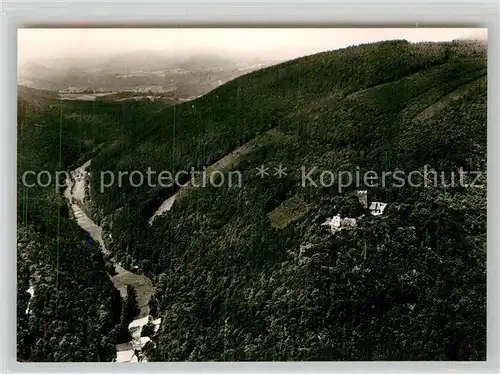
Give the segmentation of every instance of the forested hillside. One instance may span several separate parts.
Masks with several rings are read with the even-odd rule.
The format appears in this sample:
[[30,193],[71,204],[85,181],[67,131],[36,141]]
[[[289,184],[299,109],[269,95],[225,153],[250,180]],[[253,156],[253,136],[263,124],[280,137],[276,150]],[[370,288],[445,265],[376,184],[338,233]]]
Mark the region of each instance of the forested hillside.
[[[81,102],[57,101],[57,95],[50,92],[19,87],[18,110],[18,230],[17,307],[18,361],[54,362],[100,361],[109,362],[116,356],[115,344],[124,337],[121,329],[122,303],[119,293],[113,286],[106,271],[106,265],[98,245],[72,220],[63,194],[64,186],[56,190],[54,178],[56,171],[71,170],[96,154],[113,139],[127,131],[121,119],[122,103]],[[22,178],[25,171],[41,172],[45,170],[52,176],[52,183],[48,183],[46,174],[41,180],[44,187],[37,184],[35,175],[27,175],[25,180],[31,187],[24,186]],[[141,109],[153,108],[153,104],[143,103]],[[134,113],[134,103],[130,104],[131,119]],[[31,286],[34,294],[31,298],[28,290]],[[59,182],[65,182],[62,175]]]
[[[62,121],[71,138],[75,126],[81,126],[75,141],[81,148],[62,162],[57,150],[33,145],[32,152],[41,152],[51,167],[64,169],[92,158],[90,186],[94,216],[107,232],[107,247],[128,267],[136,266],[153,281],[156,288],[151,305],[153,315],[162,319],[161,327],[146,351],[148,361],[211,360],[482,360],[486,359],[486,187],[367,187],[369,200],[389,203],[383,215],[373,217],[352,193],[358,189],[354,184],[339,193],[337,182],[330,187],[301,186],[301,167],[329,170],[420,171],[427,165],[438,171],[486,171],[487,64],[486,45],[473,42],[427,43],[412,44],[405,41],[386,41],[307,56],[242,76],[191,102],[163,108],[139,102],[127,109],[127,120],[123,122],[123,108],[112,103],[80,103],[72,109],[91,122]],[[114,184],[101,192],[101,172],[164,170],[176,172],[213,164],[253,139],[255,146],[236,161],[232,167],[242,173],[242,187],[194,188],[149,226],[149,217],[178,189]],[[358,217],[356,228],[333,234],[320,225],[336,213],[346,217]],[[281,164],[287,168],[287,176],[260,178],[255,169],[263,164],[272,171]],[[33,128],[37,136],[54,137],[41,144],[60,144],[56,134]],[[272,140],[260,141],[260,136],[272,129],[275,135]],[[34,208],[38,221],[47,222],[42,208]],[[51,110],[51,122],[60,121],[56,111]]]
[[[106,273],[102,256],[96,245],[87,243],[86,236],[78,227],[63,223],[57,236],[47,236],[30,226],[25,227],[22,223],[18,227],[18,302],[17,306],[18,320],[17,328],[18,340],[18,361],[39,362],[60,362],[111,361],[115,355],[115,349],[112,331],[120,321],[121,301],[118,291],[114,289]],[[27,291],[31,284],[34,290],[33,298]]]
[[[480,110],[460,110],[459,105],[478,105],[469,101],[478,99],[478,93],[485,95],[486,69],[485,47],[479,44],[449,43],[434,43],[412,44],[405,41],[392,41],[347,48],[297,59],[249,74],[228,83],[197,100],[167,108],[155,118],[130,127],[130,137],[123,138],[104,151],[92,162],[92,170],[126,171],[169,170],[174,174],[180,170],[200,169],[203,161],[209,165],[264,131],[275,127],[285,134],[296,149],[288,152],[289,163],[300,164],[304,161],[318,166],[328,166],[323,154],[335,151],[335,159],[339,160],[344,153],[353,153],[349,163],[362,167],[391,169],[422,167],[425,160],[435,167],[451,167],[473,155],[475,149],[470,149],[469,139],[476,139],[480,145],[485,145],[486,133],[476,126],[485,125],[478,119],[464,117],[485,114]],[[147,216],[153,200],[161,200],[172,192],[162,189],[111,186],[103,193],[98,193],[100,180],[98,174],[91,181],[92,189],[104,215],[128,204],[141,208],[140,212]],[[446,105],[454,106],[459,118],[446,119],[456,127],[448,126],[442,129],[433,110],[433,105],[442,99]],[[445,100],[447,95],[462,87],[466,88],[467,96],[458,101]],[[429,107],[432,115],[422,119],[417,115]],[[444,148],[450,154],[441,154]]]

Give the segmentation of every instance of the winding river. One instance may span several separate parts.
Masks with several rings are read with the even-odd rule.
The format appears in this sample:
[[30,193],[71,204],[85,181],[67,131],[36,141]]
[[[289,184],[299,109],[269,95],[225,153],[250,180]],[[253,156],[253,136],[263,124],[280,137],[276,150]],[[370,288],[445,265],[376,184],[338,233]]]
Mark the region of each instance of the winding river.
[[[140,309],[140,313],[135,320],[129,324],[129,330],[132,336],[132,341],[127,343],[117,345],[117,355],[114,361],[121,362],[138,362],[139,358],[135,354],[134,350],[140,351],[141,349],[150,339],[149,337],[141,337],[142,327],[151,321],[155,326],[155,332],[159,329],[160,319],[152,320],[149,314],[149,303],[153,290],[153,286],[151,281],[147,276],[135,274],[123,268],[119,262],[114,257],[109,260],[114,266],[116,274],[113,276],[109,276],[115,287],[120,293],[121,297],[125,299],[127,295],[127,285],[133,286],[137,294],[137,301]],[[90,218],[85,211],[86,183],[87,169],[92,161],[90,160],[71,172],[71,176],[67,181],[67,187],[64,193],[69,207],[78,225],[84,230],[89,233],[92,239],[99,244],[101,250],[104,255],[109,256],[110,252],[106,248],[103,238],[103,229]]]

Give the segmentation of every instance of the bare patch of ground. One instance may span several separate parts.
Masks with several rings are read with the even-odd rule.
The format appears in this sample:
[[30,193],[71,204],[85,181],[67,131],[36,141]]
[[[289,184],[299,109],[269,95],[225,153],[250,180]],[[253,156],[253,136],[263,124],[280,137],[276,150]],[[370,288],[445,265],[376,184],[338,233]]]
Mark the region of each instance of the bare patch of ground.
[[283,202],[283,203],[268,214],[268,216],[271,221],[272,226],[280,229],[286,227],[287,225],[303,216],[307,211],[308,207],[306,203],[297,196],[295,196]]

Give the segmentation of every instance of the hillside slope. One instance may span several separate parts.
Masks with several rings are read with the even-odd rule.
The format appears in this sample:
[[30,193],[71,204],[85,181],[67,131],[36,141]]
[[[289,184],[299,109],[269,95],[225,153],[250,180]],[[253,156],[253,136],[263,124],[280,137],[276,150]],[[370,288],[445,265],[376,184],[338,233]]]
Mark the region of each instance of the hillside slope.
[[[55,189],[55,172],[70,170],[82,160],[97,154],[103,146],[127,130],[120,121],[121,104],[113,103],[65,102],[57,101],[57,95],[51,92],[18,87],[18,200],[17,235],[17,360],[24,362],[110,362],[116,355],[115,344],[128,339],[122,315],[122,299],[109,278],[106,264],[98,245],[89,239],[88,233],[81,230],[71,216],[63,196],[64,186],[59,189]],[[31,188],[23,183],[23,174],[29,171],[39,173],[45,171],[40,180],[45,187],[37,185],[35,176],[27,173],[25,181]],[[130,112],[133,123],[134,105],[130,105]],[[153,108],[152,104],[144,103],[141,108]],[[47,182],[47,172],[53,181]]]
[[[439,171],[486,170],[486,46],[465,42],[411,44],[405,41],[392,41],[359,46],[300,58],[238,78],[195,101],[166,109],[158,119],[134,130],[133,136],[108,148],[92,161],[91,191],[100,209],[99,215],[112,217],[112,247],[128,263],[137,265],[157,281],[156,314],[162,317],[162,327],[148,356],[153,360],[481,360],[485,358],[486,188],[428,188],[368,188],[369,200],[390,203],[383,217],[366,215],[358,220],[357,229],[332,235],[319,224],[334,214],[358,218],[365,210],[351,194],[356,188],[351,186],[339,194],[337,182],[330,188],[301,187],[301,166],[330,170],[421,171],[426,164]],[[244,156],[235,168],[243,173],[242,188],[198,188],[149,226],[147,221],[162,202],[174,193],[176,189],[123,186],[113,186],[99,193],[99,171],[167,170],[175,172],[212,164],[243,144],[272,128],[284,134],[279,144],[263,144]],[[289,171],[287,177],[258,178],[255,168],[263,164],[271,169],[283,164]]]
[[[124,171],[169,170],[174,174],[180,170],[200,169],[203,162],[210,165],[241,145],[267,130],[277,127],[296,141],[297,151],[293,153],[291,163],[300,162],[305,159],[316,163],[326,151],[355,151],[353,163],[362,167],[411,168],[422,166],[422,154],[433,167],[440,167],[442,162],[453,162],[470,157],[471,151],[461,152],[469,139],[485,135],[471,126],[466,127],[467,133],[457,133],[460,149],[455,147],[453,160],[440,154],[442,137],[427,139],[420,136],[421,125],[416,117],[422,111],[463,85],[485,81],[486,69],[484,46],[457,43],[425,44],[410,44],[404,40],[371,44],[323,53],[294,60],[249,74],[234,80],[196,100],[167,108],[154,119],[146,121],[130,131],[130,139],[123,139],[94,159],[92,169],[97,170]],[[146,203],[157,199],[156,204],[172,193],[159,187],[155,189],[111,186],[103,194],[98,193],[100,182],[97,175],[91,182],[103,214],[109,214],[127,202],[139,205],[145,203],[144,209],[152,209]],[[470,91],[483,89],[476,84]],[[149,216],[150,210],[143,214]]]
[[[447,173],[465,170],[486,172],[487,46],[472,42],[428,43],[411,44],[405,41],[387,41],[308,56],[244,75],[191,102],[168,107],[145,107],[143,102],[132,107],[126,129],[120,128],[120,107],[102,107],[103,118],[112,114],[114,122],[103,122],[104,131],[92,135],[104,144],[95,152],[89,150],[93,215],[107,232],[106,245],[126,267],[136,266],[152,280],[156,288],[150,305],[153,316],[162,318],[161,328],[145,351],[149,361],[214,360],[484,360],[486,356],[486,188],[436,187],[346,187],[339,193],[338,180],[329,187],[302,186],[302,168],[332,171],[422,171],[426,165]],[[205,166],[216,168],[218,162],[242,173],[242,187],[190,188],[169,210],[149,224],[151,216],[179,188],[134,187],[125,179],[100,191],[102,172],[169,171],[173,174]],[[358,218],[356,228],[332,234],[321,223],[335,215]],[[389,203],[383,215],[373,217],[352,193],[359,189],[368,190],[368,200]],[[272,174],[264,179],[255,172],[263,164]],[[286,167],[286,177],[272,175],[280,165]],[[271,130],[274,135],[272,141],[258,141]],[[88,106],[81,113],[96,114]],[[241,155],[225,162],[230,153]]]

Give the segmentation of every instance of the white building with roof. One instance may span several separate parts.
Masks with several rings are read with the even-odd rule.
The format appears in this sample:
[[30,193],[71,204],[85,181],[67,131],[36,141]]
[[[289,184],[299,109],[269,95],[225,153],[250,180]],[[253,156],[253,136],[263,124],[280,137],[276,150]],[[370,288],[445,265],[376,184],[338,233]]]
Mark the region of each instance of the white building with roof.
[[356,225],[356,219],[352,218],[341,218],[340,215],[336,215],[331,218],[327,218],[327,220],[322,224],[320,225],[327,226],[332,233],[334,233],[342,230],[343,229],[351,229],[355,227]]
[[385,209],[387,205],[387,203],[379,202],[371,202],[370,207],[371,214],[375,216],[383,214],[383,212]]
[[138,362],[138,360],[134,350],[125,350],[123,351],[117,351],[117,353],[116,362],[120,363],[131,362]]
[[[129,342],[116,345],[117,355],[115,361],[118,362],[138,362],[139,360],[135,352],[137,351],[141,351],[146,344],[151,341],[150,337],[141,336],[142,330],[144,326],[148,324],[150,320],[149,316],[144,316],[146,317],[136,319],[131,322],[128,327],[130,334],[131,332],[132,340]],[[161,317],[151,321],[154,326],[154,334],[159,330],[161,322]]]
[[367,191],[365,190],[359,190],[357,191],[356,192],[356,197],[357,195],[359,201],[364,208],[367,208],[368,206],[367,195]]

